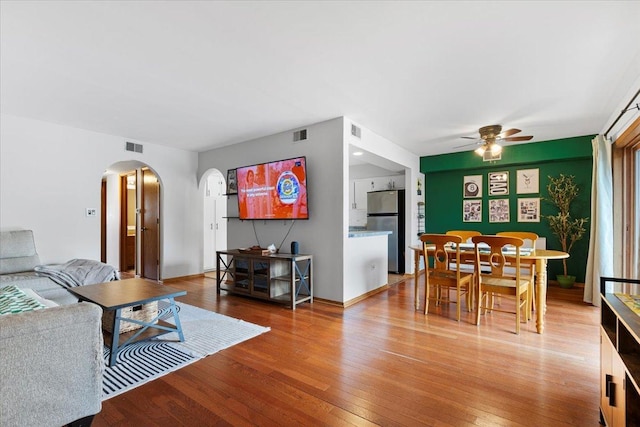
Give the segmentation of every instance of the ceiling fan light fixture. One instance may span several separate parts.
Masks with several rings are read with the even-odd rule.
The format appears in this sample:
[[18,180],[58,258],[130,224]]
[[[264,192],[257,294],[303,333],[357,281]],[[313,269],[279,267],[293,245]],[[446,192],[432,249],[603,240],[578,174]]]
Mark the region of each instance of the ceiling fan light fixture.
[[491,144],[490,149],[491,153],[495,155],[501,153],[502,149],[502,147],[496,143],[492,143],[494,144]]
[[480,155],[478,156],[483,156],[486,150],[486,148],[484,145],[479,147],[475,150],[474,150],[476,154]]

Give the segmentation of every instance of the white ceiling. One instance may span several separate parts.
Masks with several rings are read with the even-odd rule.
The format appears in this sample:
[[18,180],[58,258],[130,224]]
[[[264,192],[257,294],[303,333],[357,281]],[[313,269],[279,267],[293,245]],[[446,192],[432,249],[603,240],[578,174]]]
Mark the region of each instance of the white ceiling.
[[331,2],[81,1],[1,1],[1,113],[28,117],[194,151],[202,151],[292,129],[344,115],[420,156],[454,151],[483,125],[495,124],[522,129],[521,135],[534,135],[532,142],[601,133],[640,80],[640,1],[505,2],[335,1]]

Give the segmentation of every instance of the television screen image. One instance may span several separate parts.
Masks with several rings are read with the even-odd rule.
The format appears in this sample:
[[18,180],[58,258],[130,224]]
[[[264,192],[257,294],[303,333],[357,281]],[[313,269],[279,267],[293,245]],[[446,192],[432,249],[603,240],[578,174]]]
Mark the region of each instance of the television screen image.
[[306,157],[301,157],[236,168],[236,176],[237,182],[239,217],[243,219],[308,219],[306,167]]

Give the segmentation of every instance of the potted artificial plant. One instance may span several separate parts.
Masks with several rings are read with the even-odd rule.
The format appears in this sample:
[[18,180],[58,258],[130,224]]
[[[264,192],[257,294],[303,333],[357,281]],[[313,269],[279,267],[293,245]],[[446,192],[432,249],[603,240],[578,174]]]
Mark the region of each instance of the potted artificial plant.
[[[571,203],[578,197],[579,189],[575,181],[575,176],[560,174],[558,178],[549,176],[549,183],[547,186],[547,190],[549,197],[548,201],[556,207],[558,211],[556,215],[545,215],[552,233],[557,237],[561,245],[563,251],[570,254],[573,245],[583,237],[586,231],[585,225],[588,221],[588,217],[584,218],[572,218],[570,211]],[[575,280],[575,276],[567,274],[567,268],[566,259],[562,259],[564,275],[557,275],[557,280],[560,286],[568,288],[572,287]]]

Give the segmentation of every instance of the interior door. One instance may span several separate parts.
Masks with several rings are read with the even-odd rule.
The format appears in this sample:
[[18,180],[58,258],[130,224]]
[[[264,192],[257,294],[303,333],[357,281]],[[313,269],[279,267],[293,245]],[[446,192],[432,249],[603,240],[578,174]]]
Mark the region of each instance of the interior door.
[[211,188],[208,188],[204,201],[204,228],[203,267],[205,271],[215,270],[216,264],[215,253],[216,245],[216,220],[215,216],[216,212],[216,201],[214,196],[211,192]]
[[225,217],[227,214],[227,197],[225,193],[225,182],[221,173],[217,172],[212,174],[207,178],[204,199],[204,213],[203,236],[204,240],[203,261],[203,269],[206,271],[211,271],[216,269],[216,251],[226,249],[227,227],[227,223]]
[[120,178],[120,201],[121,205],[120,216],[120,228],[119,232],[120,236],[120,271],[129,271],[129,267],[127,264],[127,248],[126,244],[127,234],[127,214],[128,208],[127,185],[127,177],[123,174]]
[[107,184],[106,179],[103,178],[101,182],[101,221],[100,225],[101,233],[101,262],[107,263]]
[[159,182],[156,176],[148,169],[142,169],[143,183],[141,201],[141,227],[140,231],[141,239],[141,276],[153,280],[159,280],[160,276],[159,271],[160,266],[159,259],[159,245],[160,239],[159,235],[160,225],[160,191]]
[[[222,195],[216,198],[215,207],[215,227],[214,225],[216,235],[215,240],[215,250],[221,250],[227,249],[226,243],[227,239],[227,222],[226,218],[227,212],[227,203],[226,196]],[[214,260],[214,268],[215,266],[215,258]],[[215,256],[215,251],[214,252],[214,258]]]

